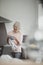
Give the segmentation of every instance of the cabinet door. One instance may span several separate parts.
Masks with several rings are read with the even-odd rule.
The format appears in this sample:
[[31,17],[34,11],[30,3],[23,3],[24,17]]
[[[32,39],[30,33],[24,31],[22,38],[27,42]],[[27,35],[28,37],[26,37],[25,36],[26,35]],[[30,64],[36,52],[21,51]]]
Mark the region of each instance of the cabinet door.
[[0,23],[0,46],[2,46],[6,44],[7,42],[7,35],[5,25],[4,23]]
[[3,51],[3,46],[0,46],[0,57],[2,55]]

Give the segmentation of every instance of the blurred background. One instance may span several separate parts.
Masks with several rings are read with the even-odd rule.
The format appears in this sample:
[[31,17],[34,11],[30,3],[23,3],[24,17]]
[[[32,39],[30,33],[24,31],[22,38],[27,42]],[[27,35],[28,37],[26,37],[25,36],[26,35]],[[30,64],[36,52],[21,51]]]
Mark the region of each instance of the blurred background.
[[[37,60],[39,60],[39,57],[40,57],[40,59],[42,60],[43,54],[41,51],[43,51],[42,47],[43,48],[43,0],[0,0],[0,16],[6,19],[11,20],[11,22],[8,23],[6,23],[6,21],[5,22],[6,31],[7,33],[13,29],[13,25],[15,23],[15,21],[19,21],[21,23],[21,31],[22,31],[23,35],[26,35],[24,37],[25,38],[25,43],[26,43],[26,45],[25,44],[23,44],[24,46],[23,45],[24,53],[25,53],[25,58],[27,58],[27,55],[29,57],[35,58],[35,59],[38,58]],[[26,46],[27,45],[27,47],[24,48],[24,46]],[[32,44],[31,46],[30,44]],[[0,21],[1,24],[1,21]],[[41,52],[41,55],[40,52]],[[25,50],[25,49],[27,49]],[[42,50],[40,51],[40,50]],[[32,51],[30,52],[30,51]],[[38,56],[38,55],[40,55]],[[30,45],[30,46],[29,45]],[[27,50],[27,51],[26,50]],[[26,53],[25,53],[26,52]],[[27,52],[28,52],[28,53]],[[27,54],[26,53],[27,53]],[[30,54],[29,54],[30,53]],[[40,57],[41,56],[41,57]]]

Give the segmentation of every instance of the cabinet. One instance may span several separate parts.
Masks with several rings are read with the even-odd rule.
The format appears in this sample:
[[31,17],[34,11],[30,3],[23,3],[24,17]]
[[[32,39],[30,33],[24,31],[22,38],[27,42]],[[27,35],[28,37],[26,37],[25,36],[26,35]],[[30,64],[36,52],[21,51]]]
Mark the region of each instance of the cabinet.
[[0,57],[2,55],[3,51],[3,46],[0,46]]

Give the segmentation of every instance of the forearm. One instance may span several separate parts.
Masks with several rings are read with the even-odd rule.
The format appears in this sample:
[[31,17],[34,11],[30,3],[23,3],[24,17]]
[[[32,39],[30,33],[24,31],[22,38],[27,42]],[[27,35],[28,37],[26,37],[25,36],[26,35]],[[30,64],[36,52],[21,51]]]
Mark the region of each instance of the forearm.
[[19,45],[20,45],[20,42],[16,40],[14,40],[14,44]]
[[15,37],[14,41],[16,45],[20,45],[20,41],[18,41]]

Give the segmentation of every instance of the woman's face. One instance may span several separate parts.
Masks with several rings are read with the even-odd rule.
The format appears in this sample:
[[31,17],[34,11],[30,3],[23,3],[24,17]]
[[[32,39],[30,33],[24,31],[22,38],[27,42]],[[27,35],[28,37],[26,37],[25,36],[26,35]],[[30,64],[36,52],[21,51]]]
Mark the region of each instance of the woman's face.
[[13,28],[14,32],[18,32],[20,29],[20,23],[19,22],[15,22],[15,25],[14,23]]
[[14,32],[18,32],[19,30],[17,26],[14,26]]

